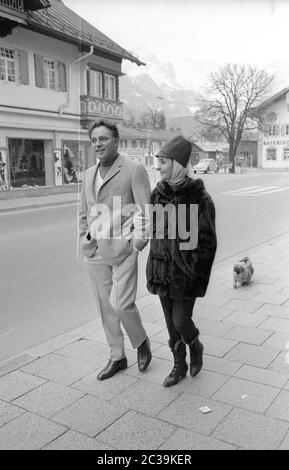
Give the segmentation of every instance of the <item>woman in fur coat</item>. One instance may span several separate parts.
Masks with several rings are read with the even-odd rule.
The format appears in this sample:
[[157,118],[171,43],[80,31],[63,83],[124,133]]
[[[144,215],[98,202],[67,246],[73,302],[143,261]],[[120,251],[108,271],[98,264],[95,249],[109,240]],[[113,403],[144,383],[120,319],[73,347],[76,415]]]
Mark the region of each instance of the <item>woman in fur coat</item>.
[[202,365],[203,346],[199,339],[199,332],[192,319],[194,304],[197,297],[203,297],[206,292],[215,255],[217,244],[215,228],[215,209],[213,201],[205,189],[203,179],[191,179],[188,175],[187,165],[189,161],[191,152],[191,142],[181,136],[177,136],[163,146],[158,155],[158,169],[162,179],[156,186],[151,195],[152,222],[150,248],[146,271],[147,275],[147,288],[153,294],[159,295],[164,314],[169,336],[169,345],[174,358],[174,365],[172,371],[165,379],[163,386],[168,387],[173,385],[186,376],[188,369],[186,358],[186,344],[190,348],[190,374],[193,378],[200,372]]

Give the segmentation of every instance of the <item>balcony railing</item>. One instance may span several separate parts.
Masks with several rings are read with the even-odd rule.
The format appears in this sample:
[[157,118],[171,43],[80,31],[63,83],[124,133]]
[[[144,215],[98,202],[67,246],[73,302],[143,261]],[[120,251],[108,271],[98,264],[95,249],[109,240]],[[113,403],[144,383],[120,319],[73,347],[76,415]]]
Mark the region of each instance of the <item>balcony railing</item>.
[[12,9],[24,12],[24,1],[22,0],[0,0],[0,6],[4,6],[8,8],[12,8]]
[[81,119],[83,127],[86,128],[89,126],[89,121],[95,120],[99,118],[109,118],[117,121],[123,119],[123,103],[118,101],[107,100],[103,98],[98,98],[85,95],[81,95]]
[[27,25],[26,17],[26,13],[24,7],[24,0],[0,0],[0,23],[1,21],[0,30],[0,38],[8,35],[12,33],[13,28],[18,24],[22,24]]

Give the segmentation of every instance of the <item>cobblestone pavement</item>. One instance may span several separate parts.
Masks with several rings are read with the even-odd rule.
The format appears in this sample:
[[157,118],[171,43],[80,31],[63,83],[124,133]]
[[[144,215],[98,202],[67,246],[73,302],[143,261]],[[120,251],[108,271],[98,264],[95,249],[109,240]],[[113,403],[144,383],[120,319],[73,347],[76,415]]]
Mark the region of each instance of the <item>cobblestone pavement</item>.
[[[0,449],[137,449],[144,450],[167,449],[185,450],[202,449],[289,449],[289,234],[285,234],[242,253],[251,257],[255,270],[252,282],[247,286],[235,290],[232,285],[232,266],[236,259],[230,259],[214,265],[207,295],[196,302],[194,318],[201,333],[200,338],[204,345],[204,367],[195,379],[188,376],[173,388],[163,388],[162,383],[172,366],[171,354],[167,345],[167,334],[158,297],[149,295],[137,302],[151,342],[153,359],[148,371],[141,374],[137,369],[136,354],[126,337],[126,346],[129,368],[100,383],[96,378],[98,371],[107,363],[108,351],[100,319],[95,320],[59,337],[26,351],[22,355],[0,364]],[[202,414],[200,407],[208,406],[212,412]]]

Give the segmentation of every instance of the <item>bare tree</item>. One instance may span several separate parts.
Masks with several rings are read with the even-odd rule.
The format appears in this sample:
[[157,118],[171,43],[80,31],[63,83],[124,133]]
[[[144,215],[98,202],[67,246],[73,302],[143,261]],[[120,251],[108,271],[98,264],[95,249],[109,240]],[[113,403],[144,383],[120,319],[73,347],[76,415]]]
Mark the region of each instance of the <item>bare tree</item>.
[[196,117],[201,126],[201,132],[202,136],[226,139],[229,145],[229,160],[232,165],[232,172],[235,172],[235,158],[238,145],[244,132],[258,128],[258,122],[251,110],[266,98],[271,89],[274,76],[269,74],[263,69],[258,69],[249,65],[239,65],[229,63],[219,69],[219,71],[211,74],[203,96],[200,100],[200,110],[196,113]]
[[159,112],[158,121],[158,125],[159,129],[164,130],[166,130],[167,123],[166,122],[166,117],[163,111],[162,110]]
[[166,118],[164,113],[163,110],[162,110],[158,108],[154,108],[150,105],[147,106],[147,111],[142,113],[140,119],[142,124],[144,128],[155,129],[166,129]]
[[159,110],[155,108],[151,107],[153,106],[148,105],[148,111],[149,119],[151,123],[153,129],[156,129],[158,126],[158,122]]

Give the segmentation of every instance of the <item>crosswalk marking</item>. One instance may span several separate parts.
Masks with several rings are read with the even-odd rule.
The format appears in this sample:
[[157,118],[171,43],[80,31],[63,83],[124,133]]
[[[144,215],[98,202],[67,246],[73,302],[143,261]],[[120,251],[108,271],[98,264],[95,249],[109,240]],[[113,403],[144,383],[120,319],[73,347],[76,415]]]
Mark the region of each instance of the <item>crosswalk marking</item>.
[[289,190],[289,187],[283,187],[285,188],[281,188],[266,192],[262,193],[265,194],[269,194],[273,193],[280,192],[284,191]]
[[240,193],[227,194],[230,196],[250,196],[255,197],[263,194],[261,193],[254,193],[238,192]]
[[269,186],[265,187],[261,187],[257,189],[246,191],[246,194],[253,193],[255,193],[265,191],[270,189],[271,190],[277,188],[277,186]]
[[226,194],[232,194],[238,192],[244,191],[256,188],[258,188],[261,186],[248,186],[250,187],[241,188],[229,191],[223,192]]
[[284,191],[289,190],[289,187],[281,187],[281,188],[277,186],[248,186],[250,187],[241,188],[229,191],[223,193],[232,196],[261,196]]

